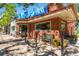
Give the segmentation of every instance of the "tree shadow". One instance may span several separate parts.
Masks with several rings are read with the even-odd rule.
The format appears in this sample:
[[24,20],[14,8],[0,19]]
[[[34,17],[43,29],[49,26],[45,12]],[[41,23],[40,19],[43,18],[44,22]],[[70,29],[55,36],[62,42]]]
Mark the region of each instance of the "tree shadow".
[[[16,49],[18,48],[12,50],[8,50],[9,48],[14,47],[20,45],[27,45],[32,48],[36,48],[35,49],[40,47],[36,47],[36,44],[32,44],[30,41],[26,40],[26,42],[24,41],[25,42],[20,42],[24,40],[25,39],[21,39],[19,40],[15,40],[3,42],[0,42],[0,44],[4,44],[12,42],[13,42],[17,43],[10,46],[6,47],[5,48],[0,50],[0,56],[3,56],[7,54],[12,51],[18,50],[20,49]],[[56,54],[51,51],[47,51],[49,52],[46,52],[42,55],[38,55],[38,52],[37,55],[40,56],[47,56],[51,55],[54,56],[58,56]],[[20,53],[23,54],[25,53]]]
[[1,41],[0,44],[4,44],[8,43],[13,42],[23,41],[23,39],[18,39],[20,40],[15,40],[5,41]]
[[[20,45],[26,45],[26,43],[24,42],[18,42],[19,41],[21,40],[15,40],[13,41],[9,41],[4,43],[14,42],[17,41],[17,42],[17,43],[11,46],[5,47],[5,48],[0,50],[0,55],[2,56],[6,54],[11,51],[14,51],[12,50],[8,50],[9,48],[14,47]],[[15,50],[17,50],[16,48]],[[2,42],[2,44],[3,44],[3,43]]]
[[51,51],[47,51],[49,52],[45,52],[45,53],[41,55],[37,55],[40,56],[51,56],[49,55],[54,56],[58,56],[58,55]]
[[75,36],[65,36],[65,39],[67,39],[71,45],[74,44],[76,44],[77,40]]

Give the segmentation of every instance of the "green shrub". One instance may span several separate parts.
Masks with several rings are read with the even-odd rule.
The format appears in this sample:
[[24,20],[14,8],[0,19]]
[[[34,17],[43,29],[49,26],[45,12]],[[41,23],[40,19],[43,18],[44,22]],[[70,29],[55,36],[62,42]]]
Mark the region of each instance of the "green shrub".
[[61,40],[59,39],[53,39],[52,44],[57,47],[61,45]]
[[79,37],[79,32],[75,35],[78,37]]
[[[53,39],[52,42],[52,44],[56,47],[61,46],[61,39]],[[69,42],[68,40],[64,39],[64,40],[63,44],[64,42],[63,46],[66,47],[68,46]]]

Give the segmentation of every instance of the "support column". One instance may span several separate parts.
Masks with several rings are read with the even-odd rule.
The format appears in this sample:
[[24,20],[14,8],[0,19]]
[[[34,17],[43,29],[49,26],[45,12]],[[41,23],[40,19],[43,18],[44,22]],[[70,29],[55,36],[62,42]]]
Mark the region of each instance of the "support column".
[[32,24],[28,24],[28,34],[29,32],[28,36],[29,38],[33,38],[33,36],[34,24],[30,23]]
[[20,34],[19,30],[19,26],[16,22],[16,37],[19,37],[20,36],[19,32]]

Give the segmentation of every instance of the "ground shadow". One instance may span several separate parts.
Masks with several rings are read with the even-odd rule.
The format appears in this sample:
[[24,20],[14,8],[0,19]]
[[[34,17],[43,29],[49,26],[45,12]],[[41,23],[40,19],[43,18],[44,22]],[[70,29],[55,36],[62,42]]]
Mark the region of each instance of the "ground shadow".
[[23,39],[18,39],[20,40],[16,40],[4,41],[0,41],[0,44],[4,44],[8,43],[13,42],[23,41]]

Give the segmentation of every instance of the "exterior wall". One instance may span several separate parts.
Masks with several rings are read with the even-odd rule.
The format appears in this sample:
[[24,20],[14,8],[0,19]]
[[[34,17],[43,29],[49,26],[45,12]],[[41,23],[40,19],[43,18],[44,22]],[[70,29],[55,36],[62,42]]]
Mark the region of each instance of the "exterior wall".
[[[13,20],[10,25],[10,34],[15,36],[16,34],[16,20]],[[13,29],[13,27],[14,27],[14,28]]]
[[[36,22],[31,24],[29,24],[29,32],[30,36],[28,36],[33,38],[33,31],[37,29],[35,29],[35,24],[40,23],[46,22],[50,22],[51,28],[50,30],[53,31],[51,33],[55,36],[61,37],[60,36],[60,31],[61,21],[64,21],[62,19],[57,17],[58,18],[54,18],[46,20],[40,22]],[[64,29],[66,30],[64,32],[68,34],[67,26],[66,25]],[[56,34],[57,31],[58,34]],[[63,32],[63,31],[62,30],[62,32]]]
[[75,26],[76,22],[74,21],[70,21],[72,22],[68,22],[67,27],[69,35],[75,35],[75,29],[76,27]]
[[59,18],[53,18],[51,21],[52,30],[60,30],[60,21],[63,21]]

